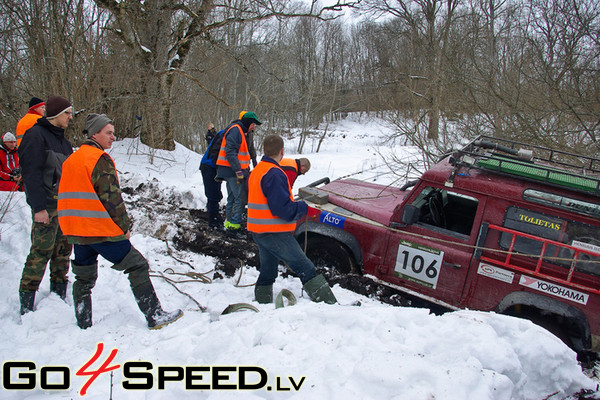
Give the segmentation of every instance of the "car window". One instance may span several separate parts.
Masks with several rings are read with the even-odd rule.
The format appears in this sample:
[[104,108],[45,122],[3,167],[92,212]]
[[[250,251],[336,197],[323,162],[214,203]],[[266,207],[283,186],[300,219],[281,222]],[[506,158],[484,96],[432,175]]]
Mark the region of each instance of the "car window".
[[[571,220],[561,218],[518,207],[513,206],[506,209],[503,226],[521,232],[560,242],[577,248],[600,253],[600,231],[598,227]],[[563,247],[548,245],[546,251],[547,261],[569,268],[571,264],[571,260],[574,256],[574,251]],[[537,255],[541,253],[543,242],[537,240],[521,237],[515,239],[514,251],[527,254]],[[600,275],[600,257],[582,253],[575,267],[579,270],[596,275]],[[500,236],[500,247],[505,250],[509,248],[513,235],[503,232]]]
[[470,235],[478,206],[478,200],[472,197],[443,189],[430,187],[426,187],[421,192],[413,203],[420,211],[418,223],[430,225],[465,235]]

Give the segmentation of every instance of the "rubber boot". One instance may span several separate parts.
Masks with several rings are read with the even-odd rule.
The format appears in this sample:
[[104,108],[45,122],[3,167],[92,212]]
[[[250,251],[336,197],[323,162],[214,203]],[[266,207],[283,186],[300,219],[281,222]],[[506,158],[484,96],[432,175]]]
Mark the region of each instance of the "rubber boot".
[[273,289],[272,285],[264,285],[262,286],[256,285],[254,291],[255,295],[255,299],[258,303],[263,304],[269,304],[273,302]]
[[77,325],[82,329],[86,329],[92,326],[92,303],[91,296],[85,296],[76,300],[74,303]]
[[163,310],[154,290],[153,286],[150,284],[139,287],[132,287],[132,291],[133,293],[139,308],[146,318],[149,329],[159,329],[177,320],[183,315],[183,311],[179,309],[172,312],[167,312]]
[[71,269],[75,277],[72,289],[73,301],[77,323],[78,326],[82,329],[86,329],[92,326],[92,307],[91,292],[95,285],[97,278],[97,263],[81,266],[71,262]]
[[304,289],[307,293],[312,301],[317,302],[324,302],[328,304],[334,304],[338,301],[335,297],[323,275],[319,274],[304,284]]
[[56,293],[62,300],[66,300],[67,283],[58,283],[51,281],[50,284],[50,290],[52,293]]
[[210,228],[218,230],[220,230],[224,229],[224,222],[222,218],[219,214],[209,214],[208,219],[208,223]]
[[35,293],[37,293],[34,291],[27,291],[23,292],[19,292],[20,304],[21,304],[20,309],[20,314],[23,315],[26,313],[34,310]]
[[130,250],[124,258],[118,264],[114,264],[112,268],[123,272],[127,275],[130,282],[130,286],[139,308],[144,315],[150,329],[159,329],[168,324],[173,322],[182,316],[183,312],[179,309],[170,313],[163,310],[157,297],[149,276],[149,266],[147,261],[139,251],[132,246]]

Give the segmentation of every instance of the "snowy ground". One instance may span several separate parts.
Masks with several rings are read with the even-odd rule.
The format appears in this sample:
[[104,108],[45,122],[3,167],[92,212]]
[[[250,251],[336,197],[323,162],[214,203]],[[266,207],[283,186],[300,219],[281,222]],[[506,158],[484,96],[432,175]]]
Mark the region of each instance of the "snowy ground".
[[[184,309],[184,318],[161,330],[149,331],[133,299],[126,277],[110,268],[110,263],[100,259],[99,279],[93,293],[93,328],[83,331],[76,326],[70,286],[66,303],[50,292],[47,275],[36,297],[36,312],[19,317],[18,286],[22,267],[30,246],[31,213],[22,193],[0,193],[0,214],[7,210],[0,223],[0,263],[4,277],[0,283],[0,358],[3,362],[1,398],[6,399],[282,399],[564,399],[581,390],[597,390],[597,381],[586,376],[577,363],[575,354],[551,334],[527,321],[489,313],[462,311],[436,316],[423,309],[392,307],[335,286],[333,290],[340,305],[314,304],[303,296],[298,278],[279,278],[275,285],[276,293],[285,288],[295,293],[299,304],[282,308],[254,303],[252,285],[258,276],[254,268],[244,268],[242,277],[214,279],[211,283],[187,282],[176,285],[186,296],[158,276],[152,279],[165,310]],[[122,186],[132,188],[151,183],[160,189],[156,196],[174,196],[185,208],[205,208],[205,199],[198,165],[201,157],[179,145],[174,152],[157,151],[151,156],[148,149],[132,140],[118,141],[110,152],[120,172]],[[325,176],[335,178],[368,169],[367,173],[354,176],[365,179],[395,179],[378,176],[386,167],[370,169],[383,164],[377,153],[384,150],[414,154],[414,149],[378,149],[377,142],[387,130],[375,120],[347,121],[335,125],[320,154],[306,153],[314,168],[296,181],[295,189]],[[170,272],[191,272],[191,267],[170,257],[166,242],[155,237],[172,238],[172,228],[148,219],[145,209],[129,209],[135,221],[132,243],[146,256],[155,275],[162,274],[176,280],[190,279]],[[195,272],[209,272],[214,268],[215,259],[199,254],[174,251],[177,259],[191,262]],[[103,367],[119,366],[112,372],[101,373],[95,380],[77,373],[93,357],[98,345],[103,343],[103,351],[86,371],[98,370],[115,348],[115,357]],[[244,302],[254,304],[260,312],[246,311],[220,315],[229,304]],[[34,389],[7,390],[7,386],[30,384]],[[143,200],[128,195],[127,203]],[[309,140],[307,151],[317,145]],[[295,142],[290,141],[286,147],[295,149]],[[196,302],[208,309],[201,313]],[[361,307],[350,305],[359,300]]]

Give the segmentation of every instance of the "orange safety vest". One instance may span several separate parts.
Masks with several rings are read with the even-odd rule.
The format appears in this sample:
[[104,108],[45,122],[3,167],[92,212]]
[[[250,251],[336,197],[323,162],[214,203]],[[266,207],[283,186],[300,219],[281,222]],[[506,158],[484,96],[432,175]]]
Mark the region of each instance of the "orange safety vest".
[[41,115],[32,112],[28,112],[24,117],[20,119],[17,125],[16,130],[17,146],[20,146],[20,144],[26,131],[32,127],[36,123],[38,119],[42,117]]
[[286,175],[291,186],[293,186],[298,175],[300,175],[300,171],[296,159],[284,158],[280,160],[279,164],[282,169]]
[[[252,232],[259,233],[284,232],[293,232],[296,228],[296,222],[287,221],[273,215],[268,205],[267,199],[262,191],[261,184],[262,179],[267,172],[272,168],[276,168],[284,172],[279,166],[269,162],[261,161],[252,171],[249,178],[248,185],[248,204],[247,229]],[[290,194],[290,198],[293,202],[291,187],[288,180],[288,189]]]
[[95,192],[91,178],[92,172],[100,157],[106,153],[102,150],[90,145],[82,145],[78,150],[67,158],[64,162],[60,181],[57,207],[59,224],[63,233],[69,236],[92,237],[116,237],[124,234],[123,230],[114,222]]
[[221,146],[216,164],[222,166],[232,167],[226,157],[225,146],[226,148],[226,137],[228,132],[234,127],[238,127],[241,133],[242,141],[237,156],[242,170],[243,169],[249,169],[251,159],[245,135],[242,128],[239,124],[235,124],[230,127],[224,134]]

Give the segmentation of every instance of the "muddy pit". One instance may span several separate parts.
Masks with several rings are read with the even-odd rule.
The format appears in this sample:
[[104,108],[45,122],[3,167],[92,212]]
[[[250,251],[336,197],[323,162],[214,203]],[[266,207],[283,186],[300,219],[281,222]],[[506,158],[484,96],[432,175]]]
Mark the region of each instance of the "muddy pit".
[[[259,264],[258,249],[249,232],[233,233],[208,227],[207,211],[189,209],[190,219],[179,219],[176,223],[178,228],[173,240],[175,249],[194,252],[211,256],[217,258],[216,271],[230,277],[237,274],[241,265],[258,268]],[[409,300],[402,297],[399,292],[391,288],[375,283],[371,279],[358,275],[346,275],[342,276],[328,269],[319,269],[326,278],[331,286],[338,284],[342,287],[355,292],[378,300],[384,303],[399,306],[414,306],[414,300]],[[293,273],[289,271],[280,273],[284,276]]]

